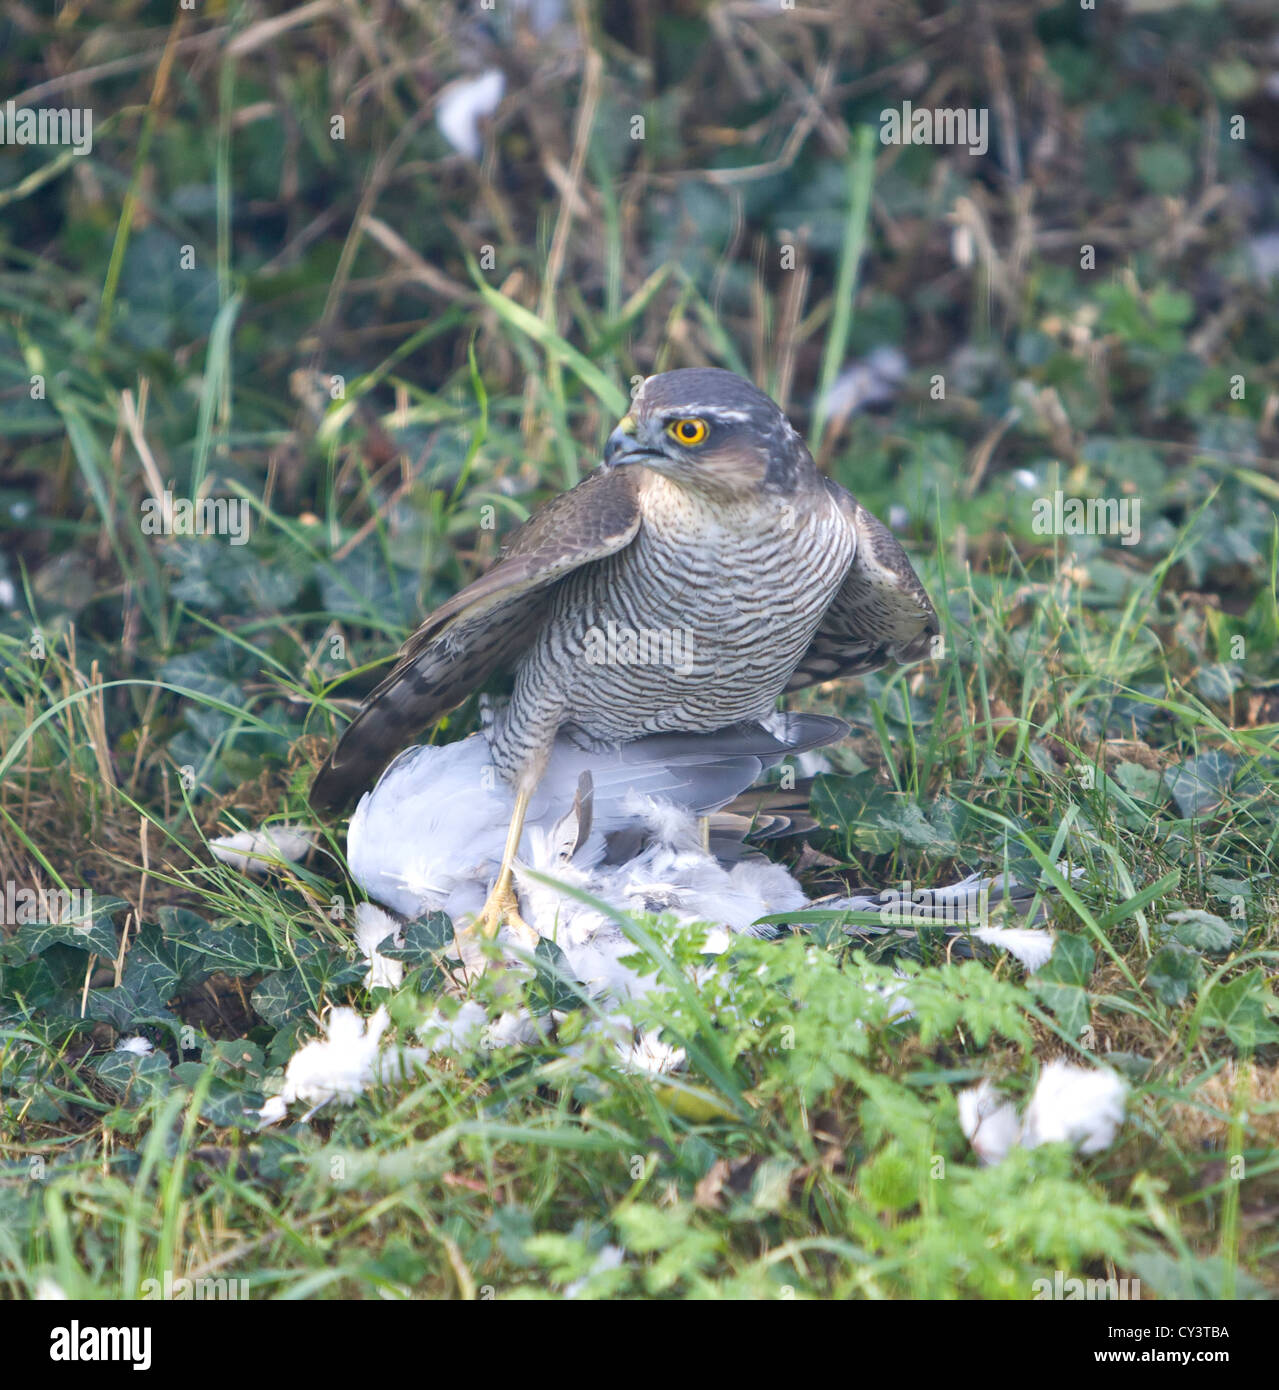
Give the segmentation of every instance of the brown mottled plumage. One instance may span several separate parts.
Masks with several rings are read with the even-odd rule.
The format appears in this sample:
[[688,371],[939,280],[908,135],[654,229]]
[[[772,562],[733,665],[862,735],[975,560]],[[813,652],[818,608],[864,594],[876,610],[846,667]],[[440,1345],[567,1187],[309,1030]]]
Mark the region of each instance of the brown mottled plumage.
[[368,696],[317,775],[309,798],[318,810],[339,810],[370,787],[391,758],[425,727],[460,704],[499,669],[511,670],[528,646],[549,609],[549,591],[561,575],[602,558],[631,540],[639,522],[633,470],[593,475],[546,505],[511,536],[502,558],[492,569],[436,609],[406,641],[391,672]]
[[[649,379],[635,404],[636,422],[675,409],[715,420],[718,407],[729,440],[718,451],[719,464],[661,459],[634,444],[633,434],[614,435],[611,452],[637,461],[614,464],[551,502],[514,533],[499,564],[435,611],[407,641],[391,673],[368,697],[316,778],[311,800],[319,809],[338,809],[369,787],[392,756],[429,724],[454,708],[497,671],[516,675],[549,618],[568,627],[565,598],[584,597],[584,576],[626,583],[625,564],[606,571],[604,562],[631,547],[644,523],[644,503],[660,514],[686,492],[710,491],[703,507],[690,510],[694,526],[716,513],[742,519],[741,531],[761,526],[775,553],[799,538],[797,502],[808,515],[822,498],[833,504],[825,531],[842,527],[852,539],[842,574],[797,661],[775,681],[776,693],[875,670],[890,660],[909,661],[924,657],[937,626],[934,610],[902,548],[889,531],[840,486],[818,474],[801,442],[771,401],[732,373],[694,369]],[[745,577],[764,597],[758,642],[767,661],[796,608],[787,581],[796,578],[793,562]],[[616,739],[616,724],[633,720],[633,737],[653,731],[654,713],[639,707],[611,711],[600,740]],[[586,663],[577,641],[565,683],[577,683],[607,672]],[[683,600],[682,626],[696,630],[696,610],[709,597],[704,589]],[[680,723],[676,712],[665,727],[687,728],[707,722],[696,714]],[[726,706],[722,724],[747,716]],[[733,436],[750,434],[754,457]],[[635,668],[645,674],[664,675],[661,667]]]

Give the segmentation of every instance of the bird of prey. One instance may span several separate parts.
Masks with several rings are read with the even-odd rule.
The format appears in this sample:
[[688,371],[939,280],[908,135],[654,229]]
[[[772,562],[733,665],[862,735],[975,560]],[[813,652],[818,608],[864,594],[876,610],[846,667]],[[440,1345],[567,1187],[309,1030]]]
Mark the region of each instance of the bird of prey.
[[470,932],[493,937],[504,920],[520,925],[511,872],[529,803],[561,729],[591,748],[614,746],[654,733],[704,733],[771,716],[782,693],[928,656],[938,617],[907,557],[891,533],[843,488],[821,474],[804,444],[775,402],[743,378],[725,370],[693,368],[648,377],[606,443],[601,469],[544,507],[517,531],[494,567],[432,613],[403,646],[392,671],[363,704],[314,780],[310,800],[317,811],[337,811],[371,786],[388,762],[425,727],[499,675],[510,680],[510,699],[487,715],[485,729],[495,767],[514,792],[514,807],[498,877]]

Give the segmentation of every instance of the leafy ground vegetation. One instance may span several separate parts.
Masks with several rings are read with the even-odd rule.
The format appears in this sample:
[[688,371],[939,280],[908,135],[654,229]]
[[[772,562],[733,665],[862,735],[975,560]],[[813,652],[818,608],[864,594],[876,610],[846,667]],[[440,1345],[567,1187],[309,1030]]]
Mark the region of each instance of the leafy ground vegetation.
[[[51,1279],[71,1295],[136,1297],[149,1279],[246,1278],[251,1296],[1027,1297],[1052,1275],[1139,1278],[1144,1296],[1263,1297],[1279,1288],[1279,1027],[1275,1018],[1279,408],[1279,38],[1266,0],[810,4],[283,2],[8,4],[0,60],[15,106],[91,109],[93,147],[0,146],[0,932],[0,1289],[23,1298]],[[880,989],[893,965],[833,929],[739,946],[700,990],[686,980],[697,945],[652,918],[639,923],[672,970],[650,1013],[688,1047],[687,1093],[559,1047],[442,1061],[404,1085],[259,1133],[251,1115],[330,1004],[372,1009],[348,926],[340,824],[304,865],[258,882],[211,858],[208,838],[274,821],[310,822],[304,791],[323,748],[416,618],[485,567],[508,528],[591,468],[637,374],[702,363],[744,371],[783,403],[827,470],[897,528],[944,616],[945,647],[934,662],[803,697],[855,725],[813,793],[820,829],[787,854],[812,892],[1012,870],[1045,883],[1059,950],[1037,975],[984,951],[969,959],[926,936],[899,953],[915,1014],[900,1018]],[[1116,1145],[1087,1159],[1051,1144],[982,1168],[959,1129],[956,1092],[988,1076],[1016,1098],[1054,1057],[1115,1068],[1132,1086]],[[989,146],[883,144],[881,113],[903,104],[987,112]],[[244,502],[249,538],[153,534],[146,523],[163,494]],[[459,82],[497,71],[504,91],[491,117],[447,139],[436,116]],[[1053,505],[1056,494],[1141,509],[1126,534],[1075,534]],[[22,893],[41,888],[92,893],[91,929],[26,919]],[[410,954],[407,983],[384,1003],[406,1031],[435,998],[435,962]],[[465,707],[436,736],[451,739],[475,726]],[[138,1033],[156,1046],[146,1058],[114,1050]]]

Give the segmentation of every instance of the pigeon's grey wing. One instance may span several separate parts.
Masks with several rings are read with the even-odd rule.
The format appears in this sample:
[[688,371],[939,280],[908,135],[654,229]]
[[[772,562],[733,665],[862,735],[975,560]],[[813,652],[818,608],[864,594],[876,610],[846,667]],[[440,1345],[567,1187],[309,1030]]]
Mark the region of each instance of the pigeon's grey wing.
[[529,809],[534,820],[549,808],[569,802],[582,771],[590,771],[594,810],[601,825],[631,813],[623,810],[630,791],[668,801],[695,815],[704,815],[723,806],[748,788],[764,770],[791,756],[837,741],[848,733],[848,724],[833,717],[799,713],[777,713],[765,721],[747,721],[708,733],[654,733],[610,749],[584,750],[561,734]]
[[637,467],[623,465],[591,476],[541,509],[515,533],[497,565],[432,613],[402,647],[393,670],[367,698],[318,773],[310,791],[311,806],[320,811],[338,811],[373,783],[391,758],[422,729],[465,700],[495,671],[507,669],[532,641],[549,608],[553,588],[566,574],[620,551],[633,540],[640,526]]
[[923,659],[931,654],[933,638],[940,630],[936,612],[904,550],[889,530],[837,484],[827,478],[826,485],[838,503],[855,537],[855,553],[844,581],[786,688],[795,690],[829,680],[869,673],[892,661],[904,664]]
[[709,733],[661,733],[648,735],[624,745],[619,750],[623,761],[646,762],[665,761],[670,765],[707,762],[726,756],[752,756],[760,758],[765,766],[771,766],[789,755],[796,755],[840,740],[849,734],[849,724],[835,717],[804,713],[778,711],[763,720],[744,721]]
[[[805,834],[817,828],[819,821],[809,813],[814,778],[799,778],[792,786],[767,785],[748,789],[723,807],[718,815],[747,825],[749,837],[755,841]],[[717,828],[717,817],[711,817],[712,834]]]
[[589,772],[591,780],[592,814],[597,829],[610,834],[619,824],[636,820],[631,794],[671,803],[694,815],[701,815],[728,802],[753,783],[764,769],[761,758],[743,754],[723,754],[698,758],[687,756],[675,761],[664,757],[622,756],[635,745],[616,750],[582,750],[561,739],[557,743],[527,810],[529,824],[538,824],[571,802],[582,773]]

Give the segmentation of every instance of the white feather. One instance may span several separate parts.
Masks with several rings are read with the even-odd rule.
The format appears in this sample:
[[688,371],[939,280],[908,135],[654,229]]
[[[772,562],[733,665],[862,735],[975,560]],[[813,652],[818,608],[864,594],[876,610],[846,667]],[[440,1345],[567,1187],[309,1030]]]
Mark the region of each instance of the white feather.
[[1101,1152],[1113,1143],[1124,1118],[1127,1084],[1109,1068],[1082,1068],[1057,1059],[1044,1065],[1038,1083],[1020,1121],[1013,1103],[1002,1100],[989,1079],[957,1096],[961,1128],[984,1164],[1000,1162],[1014,1146],[1034,1148],[1047,1143],[1067,1143],[1086,1156]]
[[1025,1115],[1022,1142],[1028,1149],[1052,1142],[1067,1142],[1086,1155],[1099,1153],[1111,1145],[1123,1120],[1127,1085],[1119,1075],[1107,1068],[1082,1068],[1056,1059],[1044,1067]]
[[306,828],[275,824],[255,831],[244,831],[210,840],[209,849],[216,859],[251,875],[263,876],[285,863],[301,860],[314,844],[317,832]]
[[336,1100],[349,1105],[370,1083],[381,1037],[390,1021],[385,1008],[379,1008],[367,1021],[349,1007],[334,1007],[329,1014],[325,1037],[307,1042],[292,1056],[286,1067],[283,1098],[287,1104],[296,1101],[313,1104]]
[[1044,929],[985,927],[972,930],[972,936],[985,943],[1006,950],[1030,973],[1040,969],[1052,957],[1055,947],[1055,934]]
[[442,134],[455,150],[473,160],[479,160],[483,151],[480,122],[496,111],[505,91],[506,79],[501,69],[492,68],[474,77],[460,79],[448,85],[438,96],[436,110],[436,121]]
[[403,963],[380,954],[377,947],[384,942],[401,945],[399,920],[370,902],[356,903],[354,931],[355,940],[369,967],[364,986],[369,989],[380,987],[397,988],[403,983],[404,971]]
[[1015,1106],[1001,1098],[989,1080],[984,1080],[978,1085],[960,1092],[957,1099],[961,1129],[984,1164],[993,1165],[1003,1160],[1019,1140],[1021,1129]]

